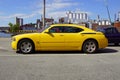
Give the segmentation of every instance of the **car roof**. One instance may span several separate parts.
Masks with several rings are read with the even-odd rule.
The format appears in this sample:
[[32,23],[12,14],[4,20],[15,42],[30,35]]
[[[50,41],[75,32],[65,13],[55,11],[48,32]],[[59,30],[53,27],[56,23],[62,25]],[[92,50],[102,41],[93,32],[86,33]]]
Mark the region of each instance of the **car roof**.
[[[77,25],[78,27],[78,24],[53,24],[51,25],[58,26],[70,26]],[[80,25],[79,24],[79,26],[80,26]]]
[[109,27],[103,26],[98,26],[97,29],[105,29],[112,28],[116,28],[113,26],[107,26]]
[[88,28],[87,27],[76,24],[53,24],[50,26],[65,26],[63,27],[68,26],[73,26],[84,29],[90,29]]
[[76,24],[53,24],[50,26],[59,26],[57,27],[61,26],[65,26],[63,27],[69,26],[67,27],[71,26],[76,27],[83,29],[87,31],[95,31],[91,29],[84,26],[83,26]]

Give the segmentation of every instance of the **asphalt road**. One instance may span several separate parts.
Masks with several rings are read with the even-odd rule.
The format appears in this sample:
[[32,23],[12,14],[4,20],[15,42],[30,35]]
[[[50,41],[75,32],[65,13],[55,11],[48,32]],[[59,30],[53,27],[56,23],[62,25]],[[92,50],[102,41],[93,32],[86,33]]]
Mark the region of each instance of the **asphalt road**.
[[107,48],[100,50],[96,53],[92,54],[85,54],[81,52],[38,52],[30,54],[25,54],[27,55],[21,54],[16,54],[15,51],[12,50],[10,46],[10,38],[0,38],[0,80],[120,80],[120,46],[108,46]]

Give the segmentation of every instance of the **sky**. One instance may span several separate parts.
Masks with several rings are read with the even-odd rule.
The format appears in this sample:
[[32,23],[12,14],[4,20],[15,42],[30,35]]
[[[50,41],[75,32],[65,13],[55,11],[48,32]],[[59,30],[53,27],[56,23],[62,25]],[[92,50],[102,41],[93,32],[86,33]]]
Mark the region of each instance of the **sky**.
[[[97,15],[98,15],[103,19],[108,19],[108,16],[106,8],[105,4],[106,6],[107,4],[110,12],[111,19],[114,20],[114,15],[118,13],[120,10],[120,0],[46,0],[46,17],[51,18],[51,17],[55,19],[57,21],[60,17],[64,17],[66,16],[66,12],[70,11],[75,12],[79,11],[80,12],[86,12],[88,15],[90,19],[97,19]],[[10,22],[14,24],[15,24],[15,18],[18,17],[23,18],[24,20],[24,24],[31,23],[36,23],[36,19],[41,19],[43,8],[43,0],[0,0],[0,26],[8,26],[9,21]]]

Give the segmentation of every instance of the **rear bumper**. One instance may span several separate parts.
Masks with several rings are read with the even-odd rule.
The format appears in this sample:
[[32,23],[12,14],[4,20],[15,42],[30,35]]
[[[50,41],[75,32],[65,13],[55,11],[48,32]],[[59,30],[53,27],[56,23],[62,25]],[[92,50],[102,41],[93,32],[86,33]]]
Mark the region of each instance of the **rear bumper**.
[[108,39],[106,38],[102,38],[104,39],[100,39],[99,46],[99,48],[104,48],[108,46]]

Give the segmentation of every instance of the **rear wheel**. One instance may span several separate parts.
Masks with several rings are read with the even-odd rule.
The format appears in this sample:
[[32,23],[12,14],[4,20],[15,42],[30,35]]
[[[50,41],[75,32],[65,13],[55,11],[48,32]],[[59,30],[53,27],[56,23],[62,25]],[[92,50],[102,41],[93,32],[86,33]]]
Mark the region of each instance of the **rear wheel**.
[[18,45],[18,50],[19,48],[20,53],[24,53],[27,54],[33,52],[34,48],[34,46],[32,42],[32,41],[25,39],[26,40],[21,40]]
[[97,50],[98,46],[96,41],[94,40],[89,40],[85,41],[85,43],[83,45],[83,51],[86,53],[93,53]]

